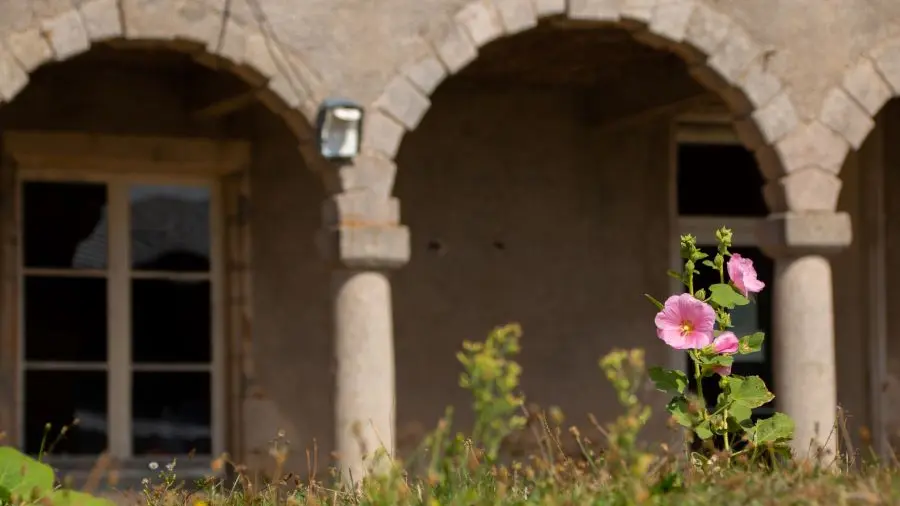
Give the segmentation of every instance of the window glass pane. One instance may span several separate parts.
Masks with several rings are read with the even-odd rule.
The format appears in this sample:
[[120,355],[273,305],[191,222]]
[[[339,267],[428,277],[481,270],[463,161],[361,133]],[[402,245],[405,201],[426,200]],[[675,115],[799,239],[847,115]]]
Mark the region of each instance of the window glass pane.
[[25,357],[27,361],[104,362],[107,356],[107,301],[106,278],[72,278],[26,277],[24,281],[24,339]]
[[140,363],[182,363],[187,362],[204,363],[211,361],[211,324],[210,285],[208,281],[192,282],[146,279],[134,279],[132,283],[132,309],[133,361]]
[[211,388],[210,375],[206,373],[135,372],[133,382],[133,447],[135,455],[174,454],[186,454],[194,450],[199,454],[211,454]]
[[106,215],[106,186],[102,184],[71,183],[25,182],[22,188],[24,266],[36,268],[70,268],[103,269],[107,266]]
[[[720,215],[752,217],[765,217],[768,213],[762,193],[764,181],[753,154],[742,146],[731,145],[679,144],[678,149],[678,172],[677,181],[679,214],[684,216],[699,215],[711,216]],[[728,189],[727,197],[721,195],[723,187]]]
[[[45,424],[53,424],[47,445],[54,442],[64,424],[70,426],[65,436],[54,447],[51,454],[83,454],[96,455],[107,449],[107,384],[106,373],[102,371],[26,371],[24,388],[25,420],[25,448],[28,453],[37,454],[41,448]],[[76,418],[77,425],[71,425]]]
[[205,187],[181,186],[133,186],[130,191],[131,213],[132,267],[137,270],[192,272],[209,271],[210,238],[209,215],[209,189]]

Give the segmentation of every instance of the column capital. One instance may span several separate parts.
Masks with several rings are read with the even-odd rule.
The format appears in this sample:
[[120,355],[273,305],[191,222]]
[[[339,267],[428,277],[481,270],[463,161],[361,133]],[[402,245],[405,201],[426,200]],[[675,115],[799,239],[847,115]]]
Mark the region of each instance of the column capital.
[[316,233],[316,242],[320,253],[328,262],[340,267],[363,270],[387,270],[399,268],[408,263],[410,256],[410,235],[408,227],[399,225],[341,226],[323,228]]
[[810,255],[830,256],[840,252],[852,243],[852,224],[850,215],[845,212],[810,212],[792,212],[772,214],[761,223],[756,232],[761,249],[772,258],[795,257]]

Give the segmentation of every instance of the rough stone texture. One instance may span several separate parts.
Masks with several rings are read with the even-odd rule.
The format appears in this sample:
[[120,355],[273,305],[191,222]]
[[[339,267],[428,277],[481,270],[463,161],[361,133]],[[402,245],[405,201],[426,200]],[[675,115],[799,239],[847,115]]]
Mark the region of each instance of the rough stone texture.
[[680,42],[684,39],[688,25],[694,10],[697,4],[696,0],[681,0],[675,1],[667,0],[656,4],[649,28],[650,31],[673,42]]
[[120,0],[125,24],[125,33],[128,38],[149,39],[171,39],[176,37],[203,44],[209,52],[215,53],[223,27],[223,17],[221,12],[198,0]]
[[849,150],[849,144],[845,139],[818,121],[813,123],[801,125],[785,138],[778,142],[775,149],[780,157],[784,169],[788,174],[803,168],[817,166],[836,174],[840,172],[840,169]]
[[0,99],[7,102],[11,101],[25,86],[28,81],[28,76],[25,71],[21,68],[12,54],[4,50],[0,46]]
[[869,58],[862,58],[858,64],[848,69],[843,78],[842,83],[845,90],[872,116],[876,115],[892,95],[891,87],[881,76],[875,68],[874,64]]
[[871,52],[871,57],[878,71],[887,81],[893,90],[893,95],[900,94],[900,39],[893,39],[884,44],[877,47]]
[[87,50],[91,44],[78,11],[72,9],[52,18],[46,19],[42,22],[42,31],[49,41],[58,60],[64,60]]
[[537,15],[541,17],[564,13],[566,10],[566,0],[531,0]]
[[623,0],[569,0],[568,11],[569,17],[573,19],[579,19],[601,21],[615,21],[619,19],[620,15],[620,11]]
[[466,29],[474,42],[479,47],[499,37],[503,34],[503,26],[492,4],[488,4],[488,0],[474,0],[468,4],[454,16],[455,21]]
[[392,193],[394,180],[396,173],[396,164],[391,160],[378,155],[364,154],[355,158],[352,163],[336,167],[330,167],[325,175],[326,187],[330,193],[357,192],[367,192],[377,196],[383,200],[388,200]]
[[439,57],[450,73],[454,73],[460,70],[477,57],[477,49],[469,35],[464,30],[464,28],[456,24],[452,24],[440,39],[435,42],[435,48]]
[[6,40],[6,46],[27,72],[31,72],[41,65],[53,59],[54,54],[46,39],[41,34],[37,28],[33,28],[22,32],[16,32],[9,35]]
[[430,105],[430,100],[418,90],[403,76],[397,76],[385,90],[384,95],[377,100],[374,105],[398,120],[407,128],[411,130],[416,127]]
[[404,70],[403,74],[426,95],[430,95],[447,75],[447,70],[435,56],[428,56],[411,64]]
[[701,51],[708,55],[714,54],[729,33],[731,23],[728,17],[714,10],[704,3],[699,3],[693,11],[685,32],[685,41],[689,43]]
[[232,19],[228,19],[225,23],[224,28],[217,52],[218,55],[228,60],[234,64],[241,64],[246,53],[247,36],[244,27]]
[[396,226],[400,224],[400,205],[398,199],[378,194],[366,189],[336,194],[323,202],[322,209],[322,217],[323,227],[327,229],[338,227],[381,227]]
[[362,135],[363,136],[361,148],[365,151],[370,150],[384,155],[392,159],[396,154],[400,144],[404,131],[403,126],[395,120],[377,110],[369,111],[365,116]]
[[534,6],[530,0],[494,0],[494,5],[507,33],[512,34],[532,28],[537,25],[537,14]]
[[763,52],[763,48],[758,45],[745,30],[736,25],[732,25],[723,43],[710,57],[708,65],[726,79],[731,84],[738,84],[745,70],[758,55]]
[[753,115],[767,144],[774,144],[796,128],[799,124],[796,112],[790,99],[786,93],[781,93],[770,101],[765,107],[756,111]]
[[739,87],[750,101],[752,106],[755,108],[763,107],[768,101],[777,95],[782,88],[782,82],[776,75],[770,72],[765,69],[765,58],[757,58],[750,66],[741,80]]
[[832,212],[836,210],[842,185],[841,180],[834,174],[816,167],[810,167],[792,173],[766,185],[764,192],[769,209],[775,213],[792,212],[825,211]]
[[118,0],[90,0],[81,4],[79,7],[83,23],[88,35],[92,41],[100,41],[123,36],[123,28],[121,22],[121,14]]
[[635,22],[643,24],[648,24],[653,19],[654,13],[654,8],[659,0],[623,0],[622,6],[620,12],[621,18],[627,22]]
[[842,135],[854,149],[858,149],[874,126],[874,122],[868,113],[843,90],[835,87],[825,98],[820,115],[820,121]]

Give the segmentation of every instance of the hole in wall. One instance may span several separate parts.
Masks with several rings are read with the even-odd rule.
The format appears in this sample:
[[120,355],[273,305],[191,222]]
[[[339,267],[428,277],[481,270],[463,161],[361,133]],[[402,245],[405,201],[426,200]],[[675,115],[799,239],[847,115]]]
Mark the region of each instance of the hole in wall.
[[506,249],[506,243],[503,241],[497,240],[492,243],[492,245],[496,251],[505,251]]
[[443,243],[439,240],[433,239],[428,241],[427,246],[427,250],[431,252],[438,253],[443,253],[445,249]]

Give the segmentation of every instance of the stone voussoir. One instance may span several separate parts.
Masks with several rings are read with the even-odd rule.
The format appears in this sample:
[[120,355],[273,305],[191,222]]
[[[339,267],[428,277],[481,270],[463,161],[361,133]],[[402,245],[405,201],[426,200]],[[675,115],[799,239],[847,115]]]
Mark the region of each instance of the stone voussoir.
[[88,0],[80,5],[79,9],[84,26],[91,41],[101,41],[121,37],[124,32],[121,21],[122,17],[118,0]]
[[891,87],[893,96],[900,95],[900,38],[894,38],[885,43],[878,46],[871,51],[869,55],[879,73]]
[[328,191],[332,194],[365,191],[378,196],[383,199],[387,199],[391,196],[397,168],[395,162],[377,154],[371,153],[363,153],[353,159],[352,163],[337,166],[330,164],[323,168],[326,172],[322,174]]
[[222,34],[215,53],[235,65],[240,65],[244,63],[244,56],[246,53],[247,34],[244,26],[230,16],[224,23]]
[[27,72],[20,65],[16,58],[8,51],[4,47],[0,46],[0,101],[10,102],[27,84],[29,79]]
[[41,29],[54,51],[57,60],[65,60],[88,50],[90,46],[90,42],[80,14],[76,9],[70,9],[54,17],[44,19],[41,24]]
[[54,59],[55,55],[47,40],[36,27],[23,31],[9,34],[6,40],[6,46],[9,51],[18,61],[26,72],[32,72],[41,65]]
[[836,175],[839,173],[850,148],[849,143],[841,136],[818,121],[814,121],[806,124],[802,124],[787,136],[776,143],[774,148],[781,161],[785,173],[790,173],[812,166],[817,166]]
[[763,107],[771,100],[777,96],[783,87],[781,79],[766,68],[765,57],[761,56],[752,62],[740,80],[739,86],[750,102],[753,108],[757,109]]
[[867,112],[842,89],[835,87],[827,94],[823,102],[819,117],[821,122],[842,136],[854,149],[858,149],[874,127],[874,122]]
[[626,26],[631,25],[634,27],[642,27],[650,24],[654,15],[655,8],[659,0],[623,0],[620,10],[620,16],[622,21]]
[[454,16],[454,21],[465,29],[477,47],[480,47],[504,35],[504,27],[496,10],[493,4],[490,0],[473,0],[460,9]]
[[403,75],[398,75],[388,84],[383,93],[375,102],[374,106],[398,120],[409,130],[414,130],[430,106],[430,100]]
[[447,29],[443,34],[433,41],[433,46],[438,57],[448,71],[452,74],[457,72],[476,59],[479,51],[467,31],[464,27],[454,22]]
[[333,227],[368,226],[395,226],[400,224],[400,200],[394,197],[379,195],[366,189],[339,193],[333,195],[324,201],[322,205],[322,225],[327,228]]
[[365,115],[364,124],[362,130],[362,142],[361,146],[363,150],[379,153],[389,159],[393,159],[396,155],[405,130],[401,123],[376,108],[371,108]]
[[569,19],[597,21],[607,21],[612,22],[619,21],[623,2],[622,0],[569,0],[567,11]]
[[713,55],[722,44],[730,31],[731,21],[727,16],[715,10],[704,3],[698,3],[689,20],[685,31],[684,40],[701,52],[707,55]]
[[565,13],[567,8],[567,0],[531,0],[535,12],[538,18]]
[[740,85],[740,80],[751,63],[763,52],[763,48],[753,39],[747,31],[738,25],[732,23],[724,41],[708,59],[708,65],[726,80],[730,85]]
[[693,12],[697,5],[696,0],[666,0],[655,5],[652,18],[648,26],[648,31],[675,43],[679,43],[683,41],[686,34],[687,28]]
[[844,75],[842,81],[843,88],[872,116],[876,115],[893,94],[890,84],[886,82],[876,69],[873,61],[868,58],[861,58],[859,62],[849,69]]
[[494,6],[507,34],[515,34],[527,30],[536,26],[538,21],[538,17],[534,6],[530,0],[493,0]]
[[794,130],[800,123],[797,113],[789,96],[786,92],[782,92],[772,99],[762,108],[755,111],[752,115],[758,126],[766,144],[774,144]]
[[447,70],[439,59],[433,55],[427,55],[404,67],[402,74],[408,78],[410,82],[421,90],[425,96],[430,96],[441,82],[447,77]]

